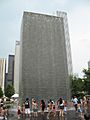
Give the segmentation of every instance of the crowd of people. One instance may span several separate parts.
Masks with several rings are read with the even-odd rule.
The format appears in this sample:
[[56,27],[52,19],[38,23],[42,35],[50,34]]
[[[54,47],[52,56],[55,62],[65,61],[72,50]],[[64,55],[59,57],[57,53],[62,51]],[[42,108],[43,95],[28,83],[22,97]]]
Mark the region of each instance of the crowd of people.
[[47,119],[51,120],[55,120],[55,118],[58,110],[59,114],[60,117],[64,117],[64,115],[68,113],[67,112],[68,109],[67,109],[70,105],[70,104],[74,106],[75,107],[75,111],[82,115],[83,111],[84,113],[86,112],[89,101],[89,99],[87,99],[84,95],[83,99],[78,99],[75,95],[71,100],[71,102],[68,102],[68,101],[61,98],[60,98],[56,101],[51,100],[51,99],[47,102],[43,100],[41,100],[39,104],[33,97],[31,103],[29,99],[30,98],[26,98],[25,102],[22,102],[24,103],[20,106],[19,102],[18,104],[18,108],[17,111],[18,115],[18,119],[20,119],[21,114],[23,118],[24,117],[28,117],[32,116],[34,117],[38,117],[38,113],[41,113],[39,114],[44,115],[45,112],[47,112]]
[[[84,95],[83,99],[79,99],[75,96],[73,97],[72,97],[71,101],[68,101],[60,97],[59,99],[55,101],[51,99],[50,99],[47,101],[43,100],[43,99],[40,101],[38,101],[34,98],[32,98],[31,102],[29,98],[27,98],[24,100],[22,104],[18,102],[17,110],[17,114],[18,120],[22,117],[23,118],[27,118],[28,116],[28,118],[32,117],[37,118],[39,114],[44,115],[46,113],[47,113],[46,116],[47,114],[47,119],[51,120],[55,120],[57,113],[57,110],[59,114],[58,114],[60,117],[64,117],[64,116],[69,113],[66,111],[70,110],[67,108],[72,107],[75,109],[76,113],[79,113],[81,115],[84,113],[87,113],[87,109],[90,102],[89,98],[88,100]],[[8,110],[5,105],[4,99],[0,99],[0,119],[2,119],[7,120],[8,112]],[[84,117],[87,117],[86,114],[84,114]]]

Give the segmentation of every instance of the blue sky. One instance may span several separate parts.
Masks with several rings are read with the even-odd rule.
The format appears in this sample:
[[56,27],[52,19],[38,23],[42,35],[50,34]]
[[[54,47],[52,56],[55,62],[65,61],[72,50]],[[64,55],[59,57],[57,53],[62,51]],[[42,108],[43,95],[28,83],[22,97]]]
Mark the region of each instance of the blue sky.
[[73,69],[74,73],[78,73],[80,76],[83,68],[87,68],[87,63],[90,59],[90,0],[0,0],[0,58],[8,58],[6,57],[10,54],[14,54],[15,48],[15,42],[16,40],[20,40],[20,31],[21,21],[23,13],[23,11],[29,11],[42,13],[53,14],[58,10],[59,11],[63,11],[67,12],[68,17],[69,31],[70,35],[70,39],[72,54]]

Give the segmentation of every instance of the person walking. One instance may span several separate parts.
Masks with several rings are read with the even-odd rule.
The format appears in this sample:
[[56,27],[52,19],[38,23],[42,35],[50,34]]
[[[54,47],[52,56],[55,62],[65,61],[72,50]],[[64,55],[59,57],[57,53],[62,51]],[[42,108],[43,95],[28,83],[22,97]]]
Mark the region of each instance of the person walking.
[[18,104],[17,110],[18,120],[20,120],[21,112],[21,107],[19,103]]
[[41,100],[40,103],[41,113],[44,114],[45,107],[45,103],[44,100]]
[[32,108],[34,117],[38,117],[38,112],[37,114],[38,110],[38,105],[35,99],[32,99]]
[[64,100],[64,113],[67,114],[67,100]]
[[25,105],[25,117],[28,117],[26,116],[30,117],[30,103],[29,98],[26,98]]
[[47,115],[47,119],[52,120],[56,120],[56,110],[54,102],[52,105],[52,108]]
[[74,96],[73,103],[76,111],[77,113],[77,110],[78,100],[76,96]]
[[24,119],[25,115],[25,106],[24,101],[21,107],[22,119]]
[[60,99],[57,101],[59,109],[60,109],[59,116],[62,116],[63,118],[64,114],[64,104],[62,98],[58,98]]

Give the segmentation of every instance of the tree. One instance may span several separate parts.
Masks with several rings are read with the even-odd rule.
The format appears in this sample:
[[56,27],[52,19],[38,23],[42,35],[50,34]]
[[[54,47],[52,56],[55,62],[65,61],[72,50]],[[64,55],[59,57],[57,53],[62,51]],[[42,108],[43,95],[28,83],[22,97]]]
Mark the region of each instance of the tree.
[[14,87],[10,85],[9,84],[6,88],[5,92],[5,96],[6,96],[10,98],[15,92]]
[[88,69],[84,69],[83,71],[84,75],[83,78],[80,78],[77,76],[76,75],[70,76],[71,86],[71,94],[74,95],[83,96],[81,95],[89,94],[90,96],[90,68]]
[[3,92],[1,86],[0,89],[0,98],[3,97]]
[[90,95],[90,67],[89,69],[84,69],[83,71],[84,75],[84,79],[83,77],[85,84],[85,89],[86,93]]
[[90,68],[88,69],[83,69],[84,77],[90,78]]
[[82,96],[84,91],[84,83],[82,79],[77,76],[73,75],[74,76],[70,76],[71,84],[71,92],[72,96],[75,95]]

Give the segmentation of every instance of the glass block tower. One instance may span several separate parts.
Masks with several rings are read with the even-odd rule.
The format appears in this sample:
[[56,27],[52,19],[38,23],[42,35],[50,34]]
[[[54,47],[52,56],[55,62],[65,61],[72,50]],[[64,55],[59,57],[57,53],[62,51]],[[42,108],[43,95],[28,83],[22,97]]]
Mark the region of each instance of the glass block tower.
[[[60,12],[63,14],[61,15],[58,14],[54,16],[52,15],[48,15],[35,13],[29,12],[24,12],[22,22],[21,29],[20,58],[20,87],[19,91],[20,93],[20,97],[24,99],[27,97],[31,98],[33,97],[39,100],[42,99],[50,99],[50,98],[55,100],[61,97],[68,99],[70,98],[70,86],[69,75],[72,74],[72,68],[71,53],[69,36],[67,20],[67,16],[66,13]],[[65,17],[61,16],[64,15]]]

